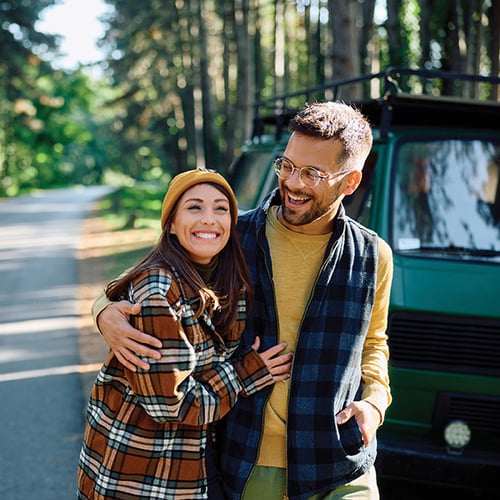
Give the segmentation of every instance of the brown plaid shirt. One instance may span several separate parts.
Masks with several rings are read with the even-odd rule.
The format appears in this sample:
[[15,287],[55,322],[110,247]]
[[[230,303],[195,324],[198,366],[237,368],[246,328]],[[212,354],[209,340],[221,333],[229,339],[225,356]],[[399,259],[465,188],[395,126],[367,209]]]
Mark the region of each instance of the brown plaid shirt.
[[198,319],[194,318],[194,309],[198,302],[191,289],[172,272],[153,268],[131,283],[128,300],[142,303],[142,311],[134,320],[134,326],[161,339],[163,343],[161,360],[147,359],[151,366],[150,371],[131,372],[123,367],[111,352],[98,373],[88,404],[86,429],[79,465],[79,498],[98,499],[112,498],[129,499],[180,499],[193,500],[207,498],[207,483],[204,453],[208,439],[212,439],[211,424],[224,416],[241,396],[247,396],[272,383],[272,377],[261,358],[251,349],[238,360],[231,359],[243,330],[246,317],[246,302],[242,292],[238,308],[238,325],[224,339],[218,334],[206,310]]

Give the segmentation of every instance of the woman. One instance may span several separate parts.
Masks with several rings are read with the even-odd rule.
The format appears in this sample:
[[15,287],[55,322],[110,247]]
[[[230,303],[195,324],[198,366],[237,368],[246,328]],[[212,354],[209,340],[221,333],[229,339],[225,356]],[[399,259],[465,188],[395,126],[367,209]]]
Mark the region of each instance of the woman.
[[278,355],[283,348],[281,344],[258,354],[259,340],[238,360],[231,359],[243,330],[250,287],[248,273],[235,228],[237,220],[237,201],[227,181],[219,173],[198,169],[180,174],[172,180],[163,202],[161,218],[162,232],[157,246],[129,272],[108,285],[106,293],[111,300],[125,299],[142,304],[141,312],[133,318],[134,326],[162,340],[161,360],[148,359],[150,370],[130,371],[110,352],[97,377],[88,404],[86,429],[78,470],[78,498],[97,499],[111,498],[130,499],[223,499],[215,467],[212,425],[229,411],[238,397],[247,396],[290,375],[291,355]]

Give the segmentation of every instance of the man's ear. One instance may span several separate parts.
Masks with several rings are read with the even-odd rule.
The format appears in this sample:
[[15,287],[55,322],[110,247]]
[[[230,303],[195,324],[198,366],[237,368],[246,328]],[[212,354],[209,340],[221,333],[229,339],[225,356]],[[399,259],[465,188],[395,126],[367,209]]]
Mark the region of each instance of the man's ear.
[[343,194],[347,196],[347,195],[351,195],[358,187],[361,182],[362,176],[362,172],[358,170],[354,170],[348,175],[347,179],[347,183],[344,189]]

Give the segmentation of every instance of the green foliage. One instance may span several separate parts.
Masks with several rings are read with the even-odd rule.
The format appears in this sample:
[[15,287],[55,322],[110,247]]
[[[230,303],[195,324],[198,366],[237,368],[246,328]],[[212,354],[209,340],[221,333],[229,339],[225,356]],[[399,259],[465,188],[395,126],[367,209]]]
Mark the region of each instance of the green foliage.
[[[153,183],[137,183],[132,186],[125,186],[118,189],[101,200],[99,205],[100,209],[100,214],[107,220],[111,227],[117,230],[136,228],[150,228],[159,229],[162,202],[166,191],[167,184]],[[133,219],[133,225],[129,224]]]
[[[55,71],[46,60],[57,47],[57,38],[37,32],[35,25],[41,11],[58,0],[21,0],[0,2],[0,47],[0,196],[11,196],[34,189],[80,184],[111,182],[129,186],[141,180],[165,186],[171,175],[204,163],[225,173],[241,145],[250,136],[254,102],[264,98],[322,84],[327,80],[356,76],[348,71],[374,72],[389,65],[448,69],[455,71],[487,74],[493,68],[498,68],[499,9],[493,9],[493,3],[440,0],[347,0],[343,2],[274,0],[178,0],[166,3],[159,0],[105,0],[112,9],[107,20],[105,75],[101,80],[88,75],[83,68],[71,72]],[[387,5],[387,18],[374,17],[375,5]],[[356,32],[349,38],[338,32],[344,26],[354,26]],[[348,45],[334,51],[340,39]],[[352,59],[360,62],[357,66],[345,64]],[[298,106],[303,103],[290,99],[290,105]],[[433,93],[447,90],[432,88]]]

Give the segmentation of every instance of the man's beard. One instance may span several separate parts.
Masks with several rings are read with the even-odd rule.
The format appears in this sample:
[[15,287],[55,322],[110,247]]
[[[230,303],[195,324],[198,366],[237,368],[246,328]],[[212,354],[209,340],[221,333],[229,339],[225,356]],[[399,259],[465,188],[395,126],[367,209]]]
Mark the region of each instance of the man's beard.
[[332,210],[338,197],[339,193],[335,193],[331,203],[325,206],[319,205],[315,197],[304,193],[291,193],[300,196],[307,196],[309,199],[308,203],[311,204],[311,208],[304,212],[300,208],[296,210],[288,208],[285,204],[284,200],[288,192],[284,187],[281,194],[282,198],[281,211],[281,216],[286,223],[292,226],[301,226],[309,224],[319,219]]

